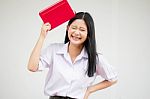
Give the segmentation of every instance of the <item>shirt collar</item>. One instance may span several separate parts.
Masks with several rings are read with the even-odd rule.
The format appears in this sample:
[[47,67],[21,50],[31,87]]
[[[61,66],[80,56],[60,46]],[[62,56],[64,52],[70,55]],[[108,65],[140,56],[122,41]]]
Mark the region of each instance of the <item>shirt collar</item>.
[[[61,48],[55,53],[60,54],[64,54],[62,55],[67,54],[68,54],[68,48],[69,42],[65,44],[61,47],[63,48]],[[84,46],[79,56],[80,57],[88,58],[88,56],[85,48]]]
[[67,44],[63,44],[63,46],[55,53],[60,54],[67,54],[68,48],[68,44],[70,43],[65,43]]

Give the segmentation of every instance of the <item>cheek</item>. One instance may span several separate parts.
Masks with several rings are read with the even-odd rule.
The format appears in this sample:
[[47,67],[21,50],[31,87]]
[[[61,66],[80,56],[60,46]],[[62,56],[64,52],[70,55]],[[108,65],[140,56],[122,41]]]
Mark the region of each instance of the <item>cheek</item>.
[[68,36],[69,40],[71,36],[71,31],[69,29],[68,31]]
[[68,29],[68,33],[71,33],[75,31],[72,29]]
[[71,33],[68,29],[68,38],[71,34]]
[[86,33],[82,35],[84,36],[83,37],[86,39],[88,35]]
[[82,36],[82,40],[83,42],[86,41],[87,37],[87,35],[85,34],[83,35]]
[[68,36],[72,30],[70,29],[68,29]]

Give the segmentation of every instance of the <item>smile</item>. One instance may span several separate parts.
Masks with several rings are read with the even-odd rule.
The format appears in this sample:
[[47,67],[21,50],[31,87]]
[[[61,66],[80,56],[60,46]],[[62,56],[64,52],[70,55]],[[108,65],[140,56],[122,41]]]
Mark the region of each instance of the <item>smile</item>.
[[72,39],[76,41],[81,39],[81,37],[73,36],[71,34]]

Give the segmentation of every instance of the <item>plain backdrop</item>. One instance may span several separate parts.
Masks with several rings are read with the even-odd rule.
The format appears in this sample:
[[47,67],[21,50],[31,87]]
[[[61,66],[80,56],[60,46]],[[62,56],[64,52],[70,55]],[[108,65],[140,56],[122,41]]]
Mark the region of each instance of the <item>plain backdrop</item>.
[[[87,11],[93,16],[95,24],[96,30],[97,50],[102,53],[112,66],[113,65],[117,70],[119,78],[118,83],[115,85],[106,89],[98,91],[90,95],[89,99],[150,99],[149,91],[150,93],[150,71],[149,73],[150,67],[150,15],[150,0],[68,0],[70,4],[74,11]],[[27,65],[30,54],[39,36],[41,26],[42,22],[38,14],[40,10],[54,3],[59,0],[0,0],[0,99],[48,99],[48,97],[44,96],[43,89],[47,70],[42,72],[32,73],[27,70]],[[45,42],[43,48],[47,46],[49,43],[58,42],[63,42],[67,23],[65,23],[60,26],[49,32]],[[96,83],[102,79],[98,77],[95,82]]]

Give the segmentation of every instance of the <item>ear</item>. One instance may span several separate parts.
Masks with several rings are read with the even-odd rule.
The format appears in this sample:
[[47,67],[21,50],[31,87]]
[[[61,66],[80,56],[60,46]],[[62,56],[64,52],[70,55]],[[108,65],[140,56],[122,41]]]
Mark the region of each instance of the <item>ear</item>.
[[67,24],[66,31],[70,30],[69,29],[69,26]]

